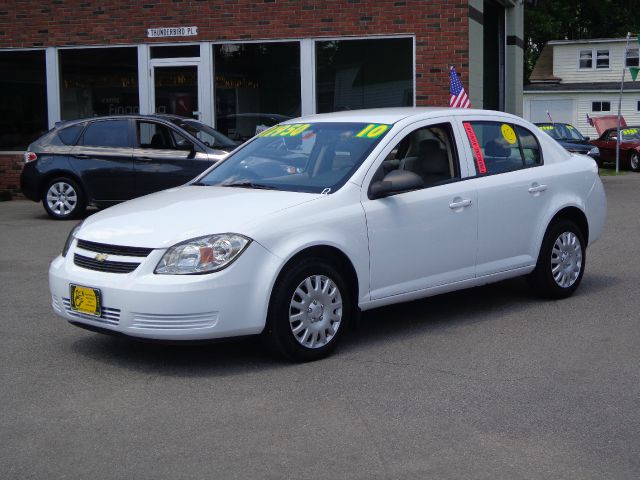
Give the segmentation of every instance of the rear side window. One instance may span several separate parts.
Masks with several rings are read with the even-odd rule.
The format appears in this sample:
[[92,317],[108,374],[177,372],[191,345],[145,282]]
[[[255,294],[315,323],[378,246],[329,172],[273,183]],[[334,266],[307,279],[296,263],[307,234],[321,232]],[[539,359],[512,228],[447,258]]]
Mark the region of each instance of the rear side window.
[[539,144],[535,136],[528,130],[517,125],[498,122],[462,122],[472,151],[477,174],[481,176],[508,172],[542,164],[542,156]]
[[85,125],[86,124],[76,124],[62,129],[57,133],[61,141],[66,145],[74,145],[79,135],[82,131]]
[[89,124],[83,135],[82,145],[87,146],[114,147],[129,147],[128,124],[128,120],[108,120],[104,121],[99,121]]

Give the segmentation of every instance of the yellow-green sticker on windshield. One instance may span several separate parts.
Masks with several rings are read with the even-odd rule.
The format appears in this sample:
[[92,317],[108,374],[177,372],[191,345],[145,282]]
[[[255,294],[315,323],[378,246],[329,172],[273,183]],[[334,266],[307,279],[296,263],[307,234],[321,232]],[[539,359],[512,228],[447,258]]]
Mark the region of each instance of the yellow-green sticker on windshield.
[[501,128],[501,132],[504,139],[510,144],[515,144],[517,140],[515,132],[511,126],[507,124],[502,124]]
[[632,129],[626,129],[622,130],[622,134],[625,135],[633,135],[638,133],[638,129],[634,128],[630,128]]
[[299,135],[306,130],[312,126],[309,124],[289,124],[287,125],[281,125],[273,127],[263,132],[258,135],[260,137],[294,137]]
[[384,124],[369,124],[363,129],[354,136],[360,138],[367,138],[374,139],[379,137],[385,133],[390,127],[390,125]]
[[549,131],[554,129],[554,127],[549,125],[545,125],[538,127],[543,131]]

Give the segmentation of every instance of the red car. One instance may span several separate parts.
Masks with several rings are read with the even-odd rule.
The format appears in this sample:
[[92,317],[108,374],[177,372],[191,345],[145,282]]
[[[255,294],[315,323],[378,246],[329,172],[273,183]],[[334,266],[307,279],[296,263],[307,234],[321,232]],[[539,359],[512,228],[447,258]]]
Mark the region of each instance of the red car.
[[[597,140],[592,140],[591,143],[598,147],[600,154],[598,165],[611,162],[615,164],[616,158],[617,128],[617,116],[602,116],[604,117],[593,118],[594,125],[600,136]],[[640,172],[640,126],[628,126],[622,117],[620,128],[621,141],[620,144],[620,168],[628,167],[635,172]]]

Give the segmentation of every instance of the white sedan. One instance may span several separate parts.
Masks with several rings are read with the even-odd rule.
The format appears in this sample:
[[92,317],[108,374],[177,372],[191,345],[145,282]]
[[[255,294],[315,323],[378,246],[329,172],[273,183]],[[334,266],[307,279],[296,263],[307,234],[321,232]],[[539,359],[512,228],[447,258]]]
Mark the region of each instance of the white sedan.
[[535,126],[515,116],[492,111],[427,108],[401,108],[342,112],[294,119],[263,132],[189,184],[136,199],[95,214],[73,229],[61,255],[52,262],[49,273],[53,310],[73,324],[93,330],[154,339],[177,340],[209,339],[260,333],[275,350],[294,360],[312,360],[328,355],[359,311],[480,285],[526,274],[535,290],[548,298],[568,297],[577,289],[584,272],[587,246],[600,237],[606,217],[606,198],[592,158],[569,153]]

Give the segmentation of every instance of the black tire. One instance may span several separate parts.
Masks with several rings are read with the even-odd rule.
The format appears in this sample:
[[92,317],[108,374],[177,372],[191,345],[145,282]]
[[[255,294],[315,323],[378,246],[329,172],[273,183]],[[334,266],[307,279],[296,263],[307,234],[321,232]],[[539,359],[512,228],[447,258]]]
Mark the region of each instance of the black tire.
[[629,157],[629,165],[631,170],[635,172],[640,172],[640,155],[636,152],[632,152]]
[[[548,228],[543,240],[535,269],[529,276],[529,280],[536,293],[545,298],[559,299],[571,296],[579,286],[584,273],[586,262],[586,248],[583,235],[577,225],[571,221],[562,219],[554,222]],[[566,241],[566,251],[561,252],[566,256],[566,260],[558,255],[560,248],[553,249],[557,242],[562,243],[562,239],[569,240],[574,239],[579,245],[579,256],[574,242]],[[558,281],[554,277],[552,263],[556,263],[558,270],[555,275],[559,277]],[[574,278],[576,272],[578,276]]]
[[74,219],[79,217],[86,209],[86,202],[83,191],[74,180],[66,177],[58,177],[49,181],[43,191],[42,198],[42,202],[45,210],[50,217],[59,220]]
[[[354,300],[341,272],[333,266],[318,258],[306,258],[286,269],[279,277],[272,293],[266,326],[263,337],[270,350],[291,360],[299,362],[314,361],[325,357],[333,352],[347,328],[354,315]],[[323,297],[312,306],[307,301],[313,297],[315,290],[306,299],[295,292],[300,286],[304,294],[307,287],[301,284],[307,279],[311,280],[314,287],[319,286],[321,290],[328,283],[321,280],[326,279],[337,288],[337,293],[332,300],[324,300],[329,297]],[[296,297],[309,311],[299,310],[291,306]],[[303,345],[308,332],[313,337],[306,343],[313,343],[316,334],[318,335],[317,346]],[[331,321],[331,317],[323,318],[327,311],[336,317],[340,312],[340,322]],[[299,322],[290,322],[290,315],[303,315]],[[338,296],[341,300],[341,308],[333,310]],[[299,326],[301,330],[297,335],[292,331]],[[322,343],[323,332],[326,343]]]

